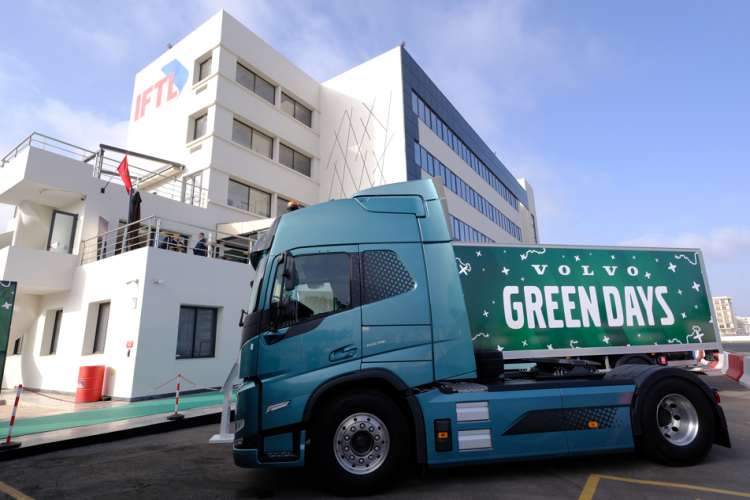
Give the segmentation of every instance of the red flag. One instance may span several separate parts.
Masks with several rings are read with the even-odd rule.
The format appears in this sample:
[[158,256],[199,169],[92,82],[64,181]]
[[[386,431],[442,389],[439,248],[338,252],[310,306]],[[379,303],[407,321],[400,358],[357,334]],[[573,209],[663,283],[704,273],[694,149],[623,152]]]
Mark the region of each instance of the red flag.
[[118,167],[117,170],[120,175],[125,186],[129,196],[132,188],[132,184],[130,179],[128,167],[127,154],[126,155]]

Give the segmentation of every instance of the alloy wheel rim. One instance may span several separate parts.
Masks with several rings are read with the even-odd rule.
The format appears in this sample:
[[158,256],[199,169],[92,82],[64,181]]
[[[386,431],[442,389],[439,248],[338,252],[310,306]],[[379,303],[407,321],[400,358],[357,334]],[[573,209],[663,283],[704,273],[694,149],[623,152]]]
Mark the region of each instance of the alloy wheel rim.
[[346,418],[340,423],[334,436],[333,445],[336,458],[339,464],[350,473],[357,475],[364,475],[372,473],[383,464],[389,452],[390,442],[388,431],[381,419],[369,413],[357,413]]
[[692,403],[685,396],[678,394],[670,394],[661,399],[656,411],[657,423],[663,436],[670,442],[678,446],[686,446],[693,442],[697,435],[699,430],[699,421],[697,413]]

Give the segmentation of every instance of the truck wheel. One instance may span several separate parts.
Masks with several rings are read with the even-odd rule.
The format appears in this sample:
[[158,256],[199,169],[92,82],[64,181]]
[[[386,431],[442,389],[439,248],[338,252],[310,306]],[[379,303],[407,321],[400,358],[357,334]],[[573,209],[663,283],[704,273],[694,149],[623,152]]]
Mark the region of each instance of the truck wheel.
[[627,364],[646,365],[654,365],[654,363],[648,356],[640,354],[631,354],[629,355],[625,355],[618,359],[615,365],[617,367]]
[[374,488],[379,490],[387,487],[399,477],[403,470],[408,456],[410,441],[407,422],[399,409],[389,398],[375,391],[363,390],[344,393],[328,404],[320,414],[314,425],[311,442],[314,465],[326,484],[342,493],[355,495],[372,494]]
[[635,436],[636,446],[640,451],[671,466],[689,466],[699,464],[710,451],[714,440],[714,416],[708,400],[698,387],[689,381],[677,378],[667,378],[658,382],[648,390],[642,401],[639,415],[642,432],[641,436]]

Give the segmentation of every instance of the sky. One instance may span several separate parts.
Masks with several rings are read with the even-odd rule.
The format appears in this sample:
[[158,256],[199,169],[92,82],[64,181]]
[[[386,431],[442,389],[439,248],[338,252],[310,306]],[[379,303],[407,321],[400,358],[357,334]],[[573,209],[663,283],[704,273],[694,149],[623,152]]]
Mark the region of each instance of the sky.
[[[3,26],[0,60],[0,157],[34,131],[89,149],[101,143],[125,145],[135,74],[223,8],[320,83],[403,43],[414,58],[515,176],[526,178],[535,191],[541,243],[702,248],[713,296],[732,296],[736,314],[750,317],[750,66],[748,62],[750,2],[727,0],[718,2],[676,1],[438,1],[163,1],[77,2],[32,0],[0,3]],[[6,226],[14,208],[0,205],[0,227]]]

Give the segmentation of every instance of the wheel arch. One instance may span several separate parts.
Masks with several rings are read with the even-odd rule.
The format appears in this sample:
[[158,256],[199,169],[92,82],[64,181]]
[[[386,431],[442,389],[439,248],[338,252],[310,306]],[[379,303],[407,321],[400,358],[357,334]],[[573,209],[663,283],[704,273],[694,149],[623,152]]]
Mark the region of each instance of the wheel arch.
[[425,429],[423,415],[420,407],[410,388],[397,376],[391,372],[383,369],[371,369],[340,376],[325,382],[314,391],[307,402],[302,418],[303,428],[310,428],[316,417],[316,412],[336,396],[350,389],[370,389],[380,392],[394,401],[403,412],[412,434],[418,463],[426,463],[427,458]]
[[717,403],[711,389],[703,380],[691,373],[679,368],[650,365],[622,365],[613,369],[605,375],[604,379],[622,379],[631,378],[635,383],[636,387],[631,405],[631,425],[635,436],[642,434],[640,418],[635,418],[641,412],[640,403],[644,394],[656,383],[667,378],[677,378],[685,380],[693,384],[700,389],[710,403],[715,419],[715,425],[714,444],[731,448],[731,444],[726,420],[723,410]]

